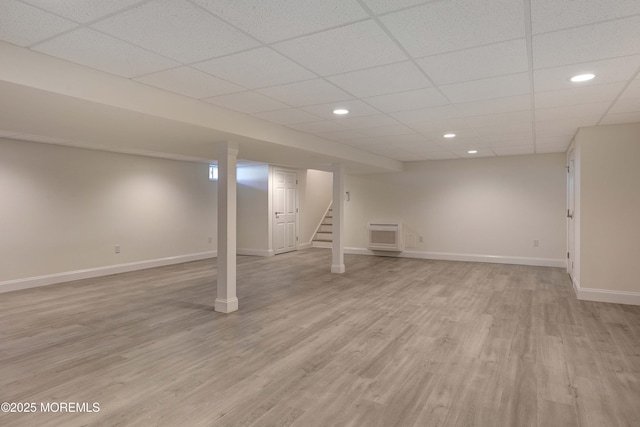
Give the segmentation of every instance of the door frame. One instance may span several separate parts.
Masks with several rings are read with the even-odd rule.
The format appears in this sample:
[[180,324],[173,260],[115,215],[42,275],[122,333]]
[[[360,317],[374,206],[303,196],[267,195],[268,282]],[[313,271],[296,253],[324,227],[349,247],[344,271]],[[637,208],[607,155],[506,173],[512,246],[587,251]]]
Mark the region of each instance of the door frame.
[[269,252],[271,256],[276,254],[273,242],[274,224],[275,212],[273,201],[274,193],[274,174],[276,170],[292,173],[296,173],[296,182],[295,207],[296,211],[295,218],[296,223],[295,226],[295,251],[299,250],[299,245],[300,211],[299,206],[300,192],[298,187],[299,183],[299,170],[281,166],[269,165],[268,186],[269,197],[268,198],[268,224],[269,234],[268,236]]
[[576,196],[575,192],[576,188],[576,179],[575,152],[573,144],[569,149],[567,156],[567,219],[566,217],[567,225],[567,272],[573,281],[574,276],[575,258],[576,252],[575,248],[576,234],[576,229],[575,225],[576,221],[575,214],[576,211],[575,206]]

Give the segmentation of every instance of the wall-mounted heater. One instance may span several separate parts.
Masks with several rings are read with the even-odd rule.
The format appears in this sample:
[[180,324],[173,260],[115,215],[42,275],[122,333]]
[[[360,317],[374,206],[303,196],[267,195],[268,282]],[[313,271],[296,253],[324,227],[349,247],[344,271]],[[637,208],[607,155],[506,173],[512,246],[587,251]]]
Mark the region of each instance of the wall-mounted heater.
[[402,235],[402,223],[390,222],[384,223],[381,222],[377,223],[368,223],[368,249],[374,251],[391,251],[398,252],[403,251],[404,247]]

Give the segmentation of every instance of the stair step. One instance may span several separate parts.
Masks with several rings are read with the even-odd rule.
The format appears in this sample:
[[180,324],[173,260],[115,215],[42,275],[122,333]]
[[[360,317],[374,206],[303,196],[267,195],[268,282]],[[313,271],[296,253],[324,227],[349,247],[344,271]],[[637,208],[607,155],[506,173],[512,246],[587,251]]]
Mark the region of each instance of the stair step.
[[[320,226],[315,235],[313,241],[322,244],[332,243],[333,239],[332,238],[333,214],[333,209],[334,208],[330,207],[322,221]],[[324,247],[329,247],[328,245]]]

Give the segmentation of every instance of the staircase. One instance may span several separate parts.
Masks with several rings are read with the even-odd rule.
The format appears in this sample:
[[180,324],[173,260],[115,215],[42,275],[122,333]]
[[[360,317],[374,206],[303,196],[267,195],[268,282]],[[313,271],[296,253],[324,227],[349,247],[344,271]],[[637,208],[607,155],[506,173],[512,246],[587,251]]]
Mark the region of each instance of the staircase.
[[320,225],[316,233],[312,242],[312,247],[327,248],[331,248],[332,244],[332,236],[333,218],[333,214],[332,207],[330,207],[327,212]]

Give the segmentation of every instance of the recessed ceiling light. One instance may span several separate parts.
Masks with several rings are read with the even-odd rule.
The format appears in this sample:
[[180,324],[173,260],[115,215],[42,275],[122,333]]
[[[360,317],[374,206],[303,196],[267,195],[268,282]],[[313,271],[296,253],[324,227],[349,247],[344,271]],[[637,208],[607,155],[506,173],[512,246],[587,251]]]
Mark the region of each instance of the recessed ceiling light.
[[479,152],[476,150],[470,150],[469,149],[468,154],[475,154]]
[[447,133],[442,136],[445,138],[453,138],[457,135],[453,133]]
[[571,80],[573,82],[582,82],[592,80],[595,76],[594,74],[588,73],[586,74],[582,74],[571,77],[570,81]]
[[334,109],[333,112],[336,115],[345,115],[349,113],[349,110],[342,108],[337,108],[339,109]]

